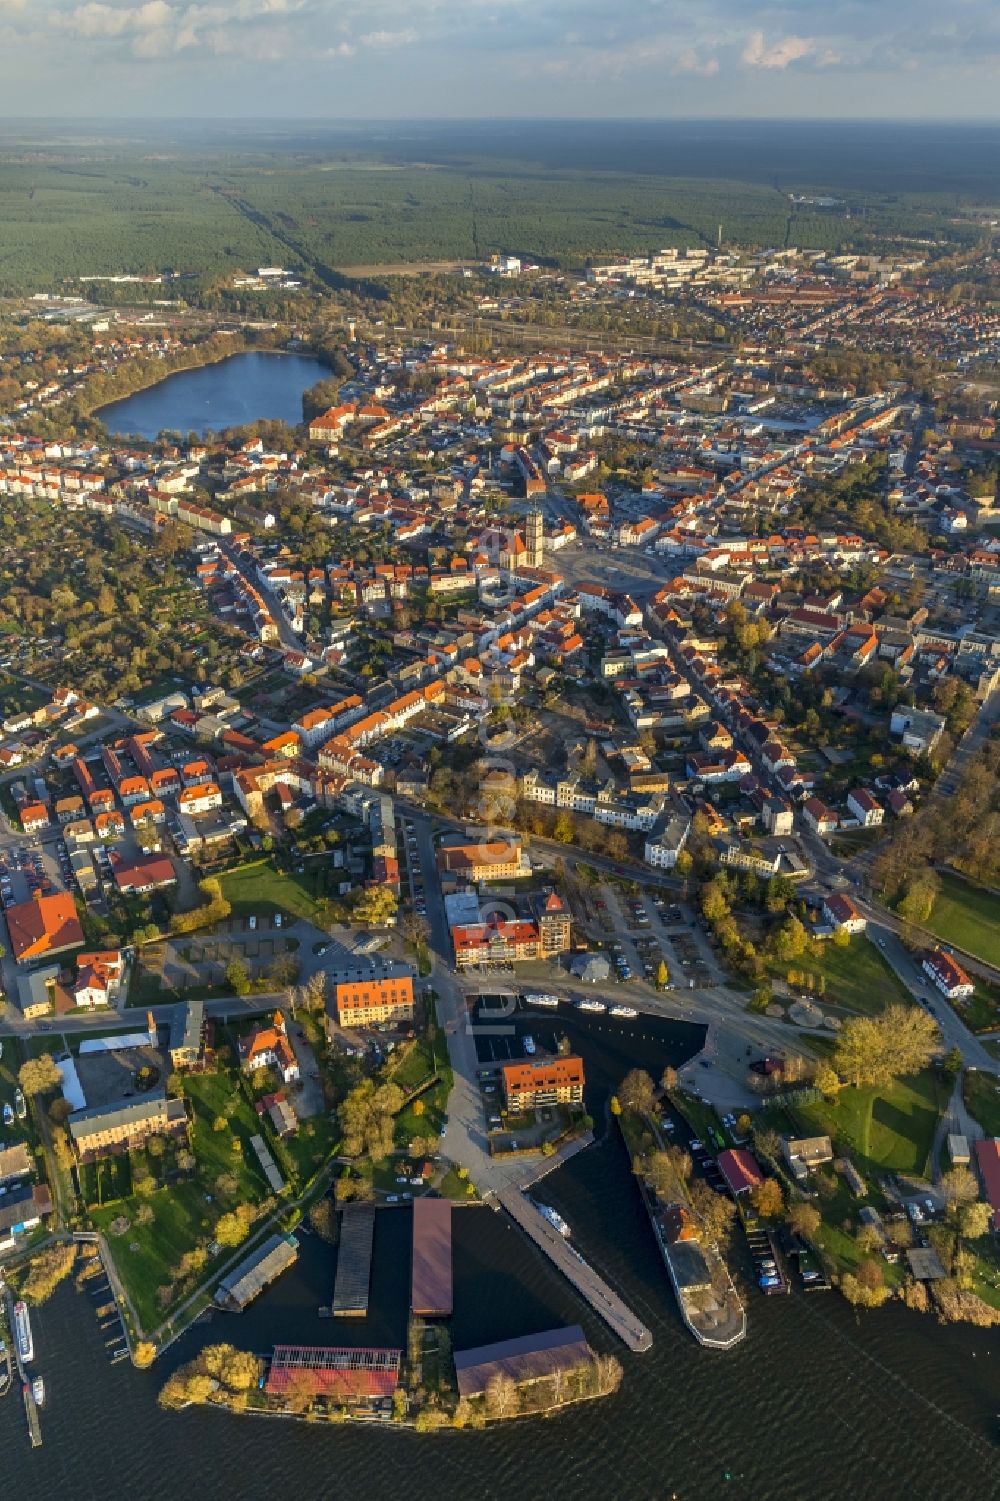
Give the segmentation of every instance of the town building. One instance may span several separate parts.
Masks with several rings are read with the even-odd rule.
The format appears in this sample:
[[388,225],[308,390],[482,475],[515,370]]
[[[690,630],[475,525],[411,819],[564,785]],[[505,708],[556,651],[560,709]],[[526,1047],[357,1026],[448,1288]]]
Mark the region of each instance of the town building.
[[844,931],[852,935],[865,931],[868,921],[851,896],[841,893],[835,893],[825,898],[822,910],[823,916],[827,923],[837,931]]
[[974,985],[969,976],[956,959],[942,950],[933,950],[923,958],[922,968],[943,995],[952,1000],[968,997],[974,993]]
[[385,1023],[400,1024],[412,1023],[414,1010],[413,974],[399,966],[399,972],[383,975],[372,974],[363,978],[335,982],[332,988],[332,998],[338,1024],[344,1028],[367,1027]]
[[72,896],[67,892],[59,892],[47,895],[36,893],[33,899],[8,908],[5,914],[13,957],[18,964],[27,964],[44,957],[66,952],[83,945],[84,936]]
[[70,1115],[67,1123],[71,1139],[81,1159],[88,1160],[123,1145],[130,1150],[143,1145],[153,1135],[180,1134],[186,1131],[187,1117],[183,1099],[167,1099],[163,1090],[158,1090],[142,1096],[82,1109]]
[[561,1055],[550,1059],[530,1059],[504,1065],[502,1072],[504,1098],[507,1109],[516,1112],[530,1111],[545,1105],[582,1103],[585,1078],[583,1060],[575,1055]]
[[269,1024],[256,1025],[249,1034],[240,1038],[238,1046],[241,1066],[244,1072],[253,1072],[262,1068],[274,1068],[286,1085],[298,1080],[300,1076],[299,1065],[288,1037],[284,1015],[276,1010]]

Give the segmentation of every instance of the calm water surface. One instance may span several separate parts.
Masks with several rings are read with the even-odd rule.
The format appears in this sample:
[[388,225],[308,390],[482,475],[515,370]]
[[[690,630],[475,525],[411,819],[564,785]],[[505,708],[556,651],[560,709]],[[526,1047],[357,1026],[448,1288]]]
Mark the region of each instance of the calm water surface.
[[327,365],[312,356],[255,352],[235,354],[213,365],[169,375],[160,383],[96,411],[113,436],[137,435],[152,440],[163,430],[202,434],[265,419],[282,420],[292,425],[302,422],[302,393],[331,374]]
[[[557,1207],[573,1227],[574,1241],[623,1294],[654,1334],[653,1351],[638,1357],[623,1350],[542,1256],[501,1216],[485,1208],[463,1208],[454,1213],[455,1348],[581,1321],[593,1346],[619,1355],[626,1375],[619,1394],[546,1420],[527,1420],[494,1432],[429,1435],[264,1420],[199,1410],[170,1415],[157,1409],[156,1394],[169,1370],[209,1341],[224,1339],[264,1354],[274,1342],[405,1345],[411,1223],[409,1208],[386,1208],[377,1215],[371,1316],[363,1321],[318,1319],[317,1308],[331,1298],[337,1251],[305,1236],[298,1263],[242,1316],[221,1315],[189,1332],[152,1373],[107,1363],[92,1299],[65,1286],[33,1316],[37,1361],[47,1385],[42,1450],[31,1452],[18,1394],[0,1402],[0,1472],[17,1498],[65,1496],[72,1501],[173,1501],[193,1495],[198,1501],[405,1497],[407,1501],[672,1501],[996,1501],[1000,1496],[1000,1332],[947,1327],[897,1306],[859,1317],[834,1293],[766,1299],[750,1285],[751,1266],[738,1253],[731,1258],[748,1300],[749,1338],[731,1353],[700,1350],[682,1325],[619,1139],[614,1133],[539,1184],[535,1195]],[[691,1054],[693,1029],[652,1027],[639,1021],[622,1049],[640,1052],[652,1072]],[[607,1021],[572,1037],[585,1053],[613,1051]],[[595,1108],[604,1082],[596,1057],[587,1057]],[[606,1075],[617,1080],[623,1072],[616,1058]]]

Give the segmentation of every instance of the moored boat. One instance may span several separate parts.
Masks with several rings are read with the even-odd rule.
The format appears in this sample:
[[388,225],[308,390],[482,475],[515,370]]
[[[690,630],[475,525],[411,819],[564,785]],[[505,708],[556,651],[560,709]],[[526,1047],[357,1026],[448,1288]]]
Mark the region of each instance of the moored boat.
[[552,1207],[544,1204],[539,1203],[535,1205],[543,1216],[559,1234],[566,1238],[570,1236],[570,1228],[566,1220]]
[[14,1304],[14,1335],[18,1353],[22,1361],[27,1363],[33,1360],[34,1354],[33,1337],[28,1306],[22,1299]]

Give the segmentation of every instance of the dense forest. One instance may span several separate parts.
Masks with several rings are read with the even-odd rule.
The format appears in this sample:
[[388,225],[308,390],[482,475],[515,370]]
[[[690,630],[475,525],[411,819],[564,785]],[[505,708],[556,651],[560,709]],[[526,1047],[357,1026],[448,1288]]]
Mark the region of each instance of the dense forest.
[[[337,288],[344,272],[409,261],[481,261],[494,251],[525,252],[552,264],[581,267],[588,258],[623,251],[714,244],[720,225],[725,242],[746,247],[783,246],[873,249],[934,241],[942,250],[974,243],[982,233],[975,213],[985,188],[984,167],[958,174],[952,186],[938,167],[893,177],[890,160],[880,179],[861,151],[821,153],[815,161],[787,138],[768,143],[769,156],[754,157],[746,142],[673,141],[669,149],[639,134],[633,140],[606,128],[597,137],[582,127],[575,145],[546,136],[509,138],[506,155],[481,131],[460,151],[454,135],[429,140],[422,155],[404,133],[325,146],[321,140],[244,148],[177,145],[168,153],[149,149],[149,143],[110,140],[84,154],[64,139],[42,154],[0,145],[0,292],[13,295],[114,274],[180,273],[183,279],[163,284],[156,295],[200,302],[236,271],[280,263],[301,272],[309,282]],[[790,192],[840,192],[832,209],[791,203]]]

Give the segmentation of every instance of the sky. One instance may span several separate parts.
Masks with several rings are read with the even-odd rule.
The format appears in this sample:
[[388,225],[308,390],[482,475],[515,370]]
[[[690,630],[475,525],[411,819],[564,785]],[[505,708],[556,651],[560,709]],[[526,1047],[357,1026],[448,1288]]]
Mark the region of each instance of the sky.
[[996,118],[1000,113],[1000,0],[714,0],[138,0],[0,0],[0,113],[6,116],[325,118],[639,117]]

